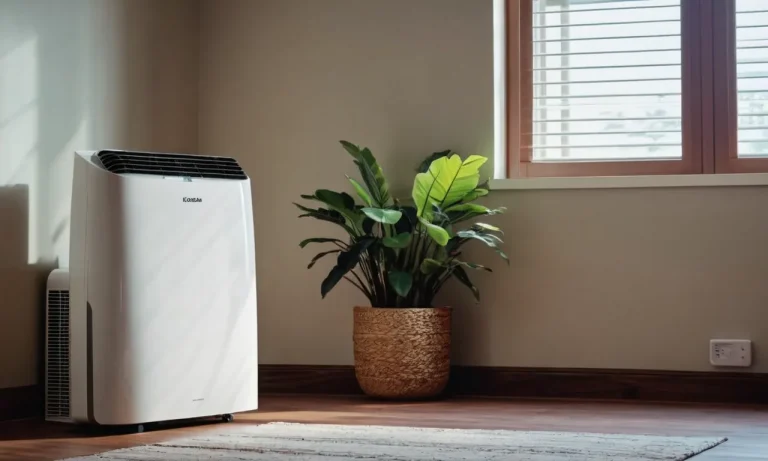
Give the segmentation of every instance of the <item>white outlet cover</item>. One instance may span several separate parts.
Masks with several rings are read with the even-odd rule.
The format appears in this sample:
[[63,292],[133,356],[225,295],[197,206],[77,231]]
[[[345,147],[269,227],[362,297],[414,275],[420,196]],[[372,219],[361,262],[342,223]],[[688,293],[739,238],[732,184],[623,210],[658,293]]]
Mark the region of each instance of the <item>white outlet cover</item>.
[[713,366],[732,367],[748,367],[752,365],[751,340],[740,340],[714,339],[710,341],[710,362]]

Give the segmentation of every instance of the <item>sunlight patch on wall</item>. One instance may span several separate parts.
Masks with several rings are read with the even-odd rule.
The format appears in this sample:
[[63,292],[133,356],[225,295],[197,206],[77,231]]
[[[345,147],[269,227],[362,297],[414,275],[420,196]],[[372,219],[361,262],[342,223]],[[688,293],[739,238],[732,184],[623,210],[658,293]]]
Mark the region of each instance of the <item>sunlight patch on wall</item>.
[[30,170],[30,165],[33,161],[39,139],[39,116],[37,107],[30,106],[27,110],[17,115],[4,126],[0,128],[0,185],[25,184],[30,184],[31,179],[26,175]]
[[31,155],[39,140],[39,117],[37,105],[38,71],[37,57],[38,49],[37,40],[32,39],[23,43],[0,58],[0,185],[30,183],[19,177],[20,171],[25,169]]
[[29,186],[28,219],[28,263],[36,262],[39,254],[39,213],[37,209],[41,192],[38,181],[40,126],[39,109],[37,104],[39,83],[38,54],[38,43],[36,39],[29,39],[14,48],[0,58],[0,185],[18,185],[23,184]]
[[46,255],[55,259],[64,267],[68,266],[69,256],[70,217],[73,172],[74,152],[88,145],[91,135],[90,124],[87,118],[82,118],[69,141],[65,143],[50,162],[48,166],[49,170],[48,199],[50,206],[48,211],[49,223],[45,240],[48,245],[46,249]]
[[41,152],[44,146],[41,129],[39,52],[37,39],[28,39],[0,57],[0,186],[28,185],[27,226],[27,264],[58,261],[66,267],[69,256],[69,215],[70,211],[73,151],[89,144],[90,134],[88,120],[81,119],[67,141],[54,152]]
[[37,67],[38,53],[38,44],[36,38],[27,41],[0,57],[0,126],[4,126],[37,99],[38,77]]

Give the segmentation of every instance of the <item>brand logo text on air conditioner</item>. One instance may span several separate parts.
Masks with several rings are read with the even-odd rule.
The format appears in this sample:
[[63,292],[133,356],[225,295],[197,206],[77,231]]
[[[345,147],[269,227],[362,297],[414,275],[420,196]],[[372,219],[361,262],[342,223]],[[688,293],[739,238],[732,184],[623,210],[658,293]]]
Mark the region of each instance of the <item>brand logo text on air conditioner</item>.
[[184,197],[183,200],[183,202],[195,202],[197,203],[202,202],[202,199],[198,197]]

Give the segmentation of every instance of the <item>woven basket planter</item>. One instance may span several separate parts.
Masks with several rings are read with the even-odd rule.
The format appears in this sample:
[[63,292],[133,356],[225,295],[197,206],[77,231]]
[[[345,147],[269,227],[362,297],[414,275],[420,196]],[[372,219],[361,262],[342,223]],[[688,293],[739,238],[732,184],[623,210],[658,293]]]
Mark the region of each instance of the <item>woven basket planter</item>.
[[354,307],[354,352],[356,377],[363,391],[370,396],[389,399],[421,399],[438,396],[447,385],[450,371],[451,314],[450,308],[388,308]]

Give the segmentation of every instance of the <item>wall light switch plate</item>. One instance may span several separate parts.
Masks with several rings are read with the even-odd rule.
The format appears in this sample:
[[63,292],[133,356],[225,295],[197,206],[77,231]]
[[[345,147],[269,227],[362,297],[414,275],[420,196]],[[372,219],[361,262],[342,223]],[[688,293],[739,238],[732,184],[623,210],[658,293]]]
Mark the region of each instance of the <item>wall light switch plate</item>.
[[728,340],[714,339],[710,341],[710,363],[715,366],[732,367],[750,367],[752,362],[751,345],[751,340]]

